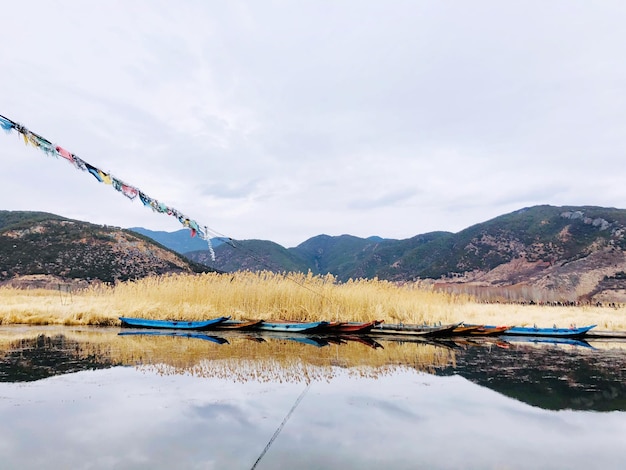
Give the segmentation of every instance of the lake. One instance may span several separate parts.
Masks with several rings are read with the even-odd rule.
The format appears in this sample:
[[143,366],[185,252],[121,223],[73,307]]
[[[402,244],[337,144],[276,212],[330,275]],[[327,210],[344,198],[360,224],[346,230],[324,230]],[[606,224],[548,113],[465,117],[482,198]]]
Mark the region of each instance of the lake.
[[327,469],[418,469],[624,468],[626,433],[626,342],[524,342],[510,338],[439,341],[399,341],[384,337],[317,337],[211,332],[195,335],[146,335],[117,328],[5,327],[0,327],[0,468],[19,469],[61,468],[84,469],[274,469],[278,468]]

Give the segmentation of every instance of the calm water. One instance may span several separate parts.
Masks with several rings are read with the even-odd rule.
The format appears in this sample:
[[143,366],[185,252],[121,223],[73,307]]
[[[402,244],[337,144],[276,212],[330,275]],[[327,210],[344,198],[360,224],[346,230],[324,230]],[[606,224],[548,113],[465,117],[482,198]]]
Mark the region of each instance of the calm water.
[[249,469],[303,468],[410,469],[624,468],[626,433],[626,343],[535,344],[498,340],[474,342],[399,342],[376,338],[361,342],[353,338],[299,338],[230,334],[214,337],[119,335],[120,329],[96,329],[1,327],[0,336],[0,469],[70,468],[75,469],[127,468],[136,469],[206,468]]

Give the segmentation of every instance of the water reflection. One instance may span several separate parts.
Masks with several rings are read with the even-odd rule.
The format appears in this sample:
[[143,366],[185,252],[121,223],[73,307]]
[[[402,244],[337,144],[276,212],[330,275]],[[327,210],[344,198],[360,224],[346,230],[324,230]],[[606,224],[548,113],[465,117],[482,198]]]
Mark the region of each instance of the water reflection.
[[171,331],[149,330],[147,331],[126,331],[118,333],[119,336],[161,336],[178,337],[199,339],[201,340],[213,342],[219,344],[227,344],[228,340],[219,336],[209,335],[204,333],[181,331]]
[[220,332],[220,336],[205,333],[140,330],[47,328],[0,328],[0,382],[34,381],[56,375],[123,365],[158,371],[162,375],[188,374],[208,378],[222,378],[243,382],[250,380],[291,382],[332,379],[339,368],[354,376],[383,377],[397,370],[412,370],[444,376],[457,375],[519,401],[546,409],[574,409],[599,411],[626,410],[626,343],[607,348],[605,343],[590,344],[580,340],[553,340],[537,338],[453,339],[435,341],[401,338],[378,338],[366,336],[316,336],[294,335],[271,332],[263,333]]
[[301,343],[292,337],[226,332],[216,341],[192,335],[119,334],[119,329],[0,328],[0,449],[5,468],[250,468],[262,456],[257,468],[526,468],[621,468],[623,437],[626,433],[625,391],[626,349],[619,344],[549,344],[481,339],[469,341],[397,341],[375,337],[299,337]]

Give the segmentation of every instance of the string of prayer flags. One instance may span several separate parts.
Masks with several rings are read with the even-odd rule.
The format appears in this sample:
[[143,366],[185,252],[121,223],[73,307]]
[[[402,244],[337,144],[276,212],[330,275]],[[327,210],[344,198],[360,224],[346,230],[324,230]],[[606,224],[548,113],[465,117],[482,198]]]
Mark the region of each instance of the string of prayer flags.
[[22,125],[0,115],[0,128],[8,133],[15,131],[22,136],[25,144],[39,149],[49,156],[63,158],[73,165],[76,169],[87,172],[93,176],[99,182],[109,185],[132,201],[138,197],[144,206],[148,207],[153,211],[175,217],[184,227],[190,230],[192,237],[196,235],[207,242],[211,258],[215,262],[215,256],[208,227],[199,225],[195,220],[191,219],[175,209],[147,195],[139,189],[88,163],[69,151],[32,132]]

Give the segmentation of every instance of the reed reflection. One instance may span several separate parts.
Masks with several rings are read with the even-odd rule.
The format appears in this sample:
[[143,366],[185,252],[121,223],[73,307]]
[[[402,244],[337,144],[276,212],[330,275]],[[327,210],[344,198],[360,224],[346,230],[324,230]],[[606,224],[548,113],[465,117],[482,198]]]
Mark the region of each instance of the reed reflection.
[[228,380],[232,382],[289,383],[331,382],[337,375],[379,379],[407,370],[442,376],[456,375],[520,401],[547,409],[626,410],[626,349],[619,345],[573,341],[552,343],[499,339],[457,339],[434,342],[416,339],[363,336],[311,336],[274,333],[201,332],[122,331],[115,328],[0,328],[0,382],[33,381],[48,377],[85,370],[109,368],[115,366],[129,366],[166,376],[181,375]]

